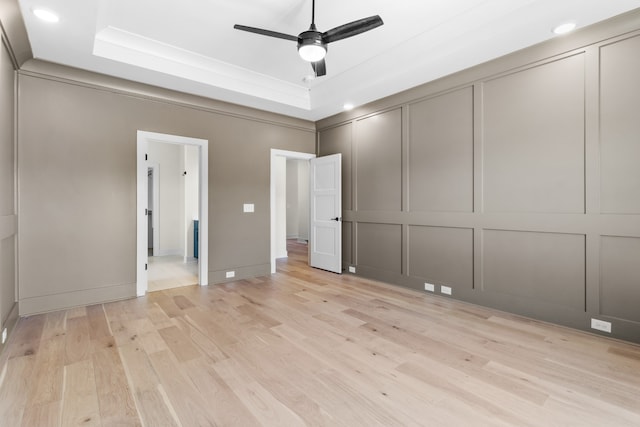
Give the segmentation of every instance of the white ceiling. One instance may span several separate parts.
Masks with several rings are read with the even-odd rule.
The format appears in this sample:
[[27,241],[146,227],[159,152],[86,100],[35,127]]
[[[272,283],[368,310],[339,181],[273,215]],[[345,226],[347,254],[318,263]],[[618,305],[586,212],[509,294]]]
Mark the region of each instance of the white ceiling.
[[[298,57],[295,42],[234,30],[232,25],[239,24],[295,35],[309,28],[312,0],[19,0],[35,58],[132,80],[315,121],[340,112],[345,103],[360,105],[452,73],[554,37],[552,27],[571,20],[582,27],[639,7],[640,0],[316,0],[316,24],[320,32],[371,15],[380,15],[385,24],[366,33],[330,44],[326,58],[327,75],[311,81],[304,81],[312,72],[310,65]],[[31,13],[35,8],[44,8],[59,14],[58,23],[45,23]]]

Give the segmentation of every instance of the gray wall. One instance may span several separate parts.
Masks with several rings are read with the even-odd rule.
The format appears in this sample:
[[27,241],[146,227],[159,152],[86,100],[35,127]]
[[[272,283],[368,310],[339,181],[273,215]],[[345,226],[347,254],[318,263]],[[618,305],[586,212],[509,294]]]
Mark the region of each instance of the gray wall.
[[324,120],[319,123],[319,155],[343,153],[344,261],[357,268],[357,274],[423,290],[425,281],[435,285],[437,294],[443,285],[452,288],[452,297],[590,331],[591,317],[612,322],[613,336],[640,342],[640,72],[640,12],[635,12],[511,55]]
[[[209,141],[209,283],[225,282],[225,270],[235,270],[237,279],[268,274],[270,269],[269,170],[271,148],[313,153],[315,146],[315,129],[312,123],[123,81],[37,61],[30,61],[19,70],[18,147],[20,190],[19,282],[20,314],[24,314],[135,296],[136,261],[136,131],[141,130],[205,139]],[[242,214],[242,204],[255,202],[255,214]]]
[[14,130],[15,76],[14,65],[10,51],[4,45],[5,37],[0,31],[0,86],[0,333],[4,328],[11,329],[15,323],[17,317],[16,272],[16,245],[18,227],[15,202],[16,188],[16,171]]

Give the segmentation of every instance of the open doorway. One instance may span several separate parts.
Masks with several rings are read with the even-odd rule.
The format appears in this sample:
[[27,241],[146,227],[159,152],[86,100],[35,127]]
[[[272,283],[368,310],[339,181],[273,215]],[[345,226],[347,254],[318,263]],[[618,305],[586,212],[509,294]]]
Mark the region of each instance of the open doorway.
[[208,241],[206,237],[208,228],[208,160],[207,140],[138,131],[138,245],[137,294],[142,295],[148,291],[157,290],[197,283],[201,285],[208,285]]
[[193,236],[198,230],[198,177],[199,171],[197,146],[153,141],[148,141],[147,152],[149,165],[148,170],[149,179],[148,192],[149,196],[147,216],[150,227],[149,237],[150,249],[148,253],[148,279],[147,291],[151,292],[189,285],[198,284],[198,252],[192,243],[198,239]]
[[[308,191],[308,164],[309,160],[316,157],[314,154],[271,149],[271,202],[271,273],[276,273],[276,259],[288,257],[289,246],[295,245],[293,249],[299,256],[303,249],[306,249],[306,241],[309,237],[305,235],[304,226],[300,227],[300,214],[306,217],[304,223],[308,224],[308,209],[294,209],[293,204],[303,203],[308,207],[308,197],[305,201],[298,198],[294,201],[292,197],[287,198],[287,172],[298,174],[297,185],[301,185]],[[295,218],[288,218],[287,211],[291,214],[296,210],[298,229],[294,231]],[[286,165],[290,160],[289,167]],[[301,173],[303,178],[299,177]],[[293,162],[300,161],[300,163]]]

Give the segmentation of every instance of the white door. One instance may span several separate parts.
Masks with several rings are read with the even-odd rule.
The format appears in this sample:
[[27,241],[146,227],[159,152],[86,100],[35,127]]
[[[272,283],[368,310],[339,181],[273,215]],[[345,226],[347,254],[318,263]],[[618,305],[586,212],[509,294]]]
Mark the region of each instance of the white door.
[[309,257],[310,266],[342,274],[341,254],[342,244],[341,239],[342,235],[341,222],[342,211],[341,206],[341,153],[328,156],[315,158],[310,160],[310,210]]

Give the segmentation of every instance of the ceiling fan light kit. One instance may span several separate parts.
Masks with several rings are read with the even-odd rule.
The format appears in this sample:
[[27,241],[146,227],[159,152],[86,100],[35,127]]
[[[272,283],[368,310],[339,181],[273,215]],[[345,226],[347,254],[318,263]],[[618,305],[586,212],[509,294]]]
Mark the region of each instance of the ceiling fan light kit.
[[377,15],[351,22],[334,28],[325,32],[318,31],[315,25],[315,0],[312,0],[312,21],[308,30],[302,32],[297,36],[290,35],[269,30],[241,25],[235,24],[234,28],[240,30],[258,34],[297,42],[298,52],[301,58],[310,63],[317,77],[326,75],[326,67],[324,59],[327,52],[327,44],[336,41],[357,35],[373,29],[384,24],[382,19]]
[[317,62],[325,58],[327,51],[327,47],[322,41],[321,34],[314,29],[312,30],[306,31],[300,34],[298,38],[298,53],[302,59],[308,62]]
[[304,60],[308,62],[316,62],[322,60],[326,55],[326,48],[320,45],[314,44],[302,44],[298,49],[300,57]]

